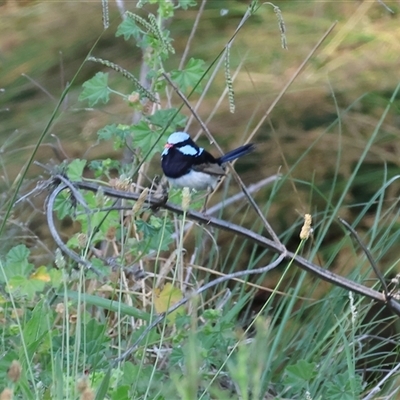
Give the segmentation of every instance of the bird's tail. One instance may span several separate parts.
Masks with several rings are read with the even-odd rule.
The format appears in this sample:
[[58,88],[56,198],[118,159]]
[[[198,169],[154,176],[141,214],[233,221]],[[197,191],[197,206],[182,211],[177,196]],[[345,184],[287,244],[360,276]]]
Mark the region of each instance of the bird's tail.
[[227,162],[232,161],[247,154],[251,152],[255,149],[255,145],[253,144],[247,144],[245,145],[237,148],[227,153],[221,157],[218,160],[220,164],[223,164]]

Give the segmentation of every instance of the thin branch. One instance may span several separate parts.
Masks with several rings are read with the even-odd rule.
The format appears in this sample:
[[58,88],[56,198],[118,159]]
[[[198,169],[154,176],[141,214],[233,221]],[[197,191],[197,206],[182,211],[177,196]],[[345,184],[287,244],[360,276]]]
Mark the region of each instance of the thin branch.
[[338,21],[334,22],[320,39],[301,64],[292,76],[272,103],[252,132],[248,137],[248,141],[251,141],[252,139],[269,116],[272,111],[294,81],[300,74],[305,66],[317,50],[332,31],[335,27]]
[[[227,231],[245,238],[265,248],[267,248],[278,254],[284,254],[286,259],[290,260],[302,269],[312,273],[321,279],[328,282],[372,299],[389,306],[395,314],[400,315],[400,304],[392,298],[388,298],[383,294],[375,290],[343,277],[323,268],[292,252],[288,251],[277,243],[250,230],[235,224],[213,217],[207,216],[200,212],[188,210],[186,213],[186,218]],[[178,215],[183,215],[184,211],[178,206],[174,204],[166,202],[160,202],[159,198],[151,195],[146,198],[145,203],[151,207],[161,207]],[[139,199],[140,193],[123,192],[103,186],[102,190],[106,196],[135,201]],[[73,185],[81,190],[98,191],[98,185],[86,182],[74,182]],[[55,190],[59,193],[69,187],[63,183]],[[56,174],[53,178],[57,181],[59,181],[60,176]],[[52,212],[48,209],[48,217],[52,218]],[[54,204],[54,202],[48,205]]]
[[[62,191],[70,187],[63,183],[54,190],[52,192],[48,198],[47,204],[47,208],[46,212],[47,220],[50,232],[52,236],[60,250],[72,259],[78,263],[78,265],[82,265],[96,273],[98,276],[102,276],[99,270],[92,265],[89,261],[83,259],[76,253],[67,247],[62,240],[59,235],[55,227],[53,214],[54,204],[57,197]],[[77,191],[74,187],[72,192],[75,197]]]
[[[240,192],[222,201],[207,209],[207,215],[213,215],[222,209],[230,205],[243,199],[245,196],[244,192]],[[263,179],[256,183],[248,186],[248,191],[252,194],[272,183],[276,182],[281,177],[278,173],[267,178]],[[184,227],[184,232],[188,231],[192,227],[195,222],[188,222]],[[175,233],[172,236],[175,240],[177,233]]]
[[376,0],[385,8],[386,8],[387,11],[393,14],[394,14],[394,11],[381,0]]
[[[394,368],[381,379],[376,385],[363,400],[370,400],[374,398],[376,398],[376,394],[380,392],[382,389],[382,387],[387,380],[400,370],[400,363],[398,363],[395,368]],[[398,391],[398,388],[395,390]],[[389,397],[392,398],[394,397]]]
[[[230,205],[243,199],[245,195],[242,191],[232,196],[207,209],[207,214],[212,215],[224,208]],[[247,189],[250,194],[252,194],[269,185],[275,182],[280,179],[280,175],[278,173],[267,178],[265,178],[255,183],[248,186]]]
[[364,252],[369,262],[380,282],[384,290],[385,295],[388,299],[390,297],[389,293],[385,280],[369,250],[364,244],[361,240],[361,239],[353,227],[343,219],[339,217],[339,221],[344,225],[355,239]]
[[192,41],[194,37],[198,27],[199,22],[204,10],[207,0],[202,0],[202,2],[197,13],[190,35],[186,44],[185,49],[180,62],[178,69],[181,70],[183,67],[185,63],[190,47]]

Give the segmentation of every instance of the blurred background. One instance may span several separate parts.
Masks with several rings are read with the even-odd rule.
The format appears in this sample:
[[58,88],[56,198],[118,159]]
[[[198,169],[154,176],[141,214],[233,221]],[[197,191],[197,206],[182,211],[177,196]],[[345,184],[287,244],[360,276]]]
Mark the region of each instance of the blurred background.
[[[354,225],[392,289],[398,290],[398,281],[388,280],[398,274],[400,230],[399,218],[400,134],[399,96],[393,97],[400,80],[400,1],[277,0],[273,3],[280,8],[286,28],[287,49],[282,48],[278,19],[272,6],[265,3],[244,25],[234,41],[230,54],[230,70],[234,78],[235,113],[230,112],[227,96],[218,104],[226,85],[223,67],[197,110],[203,121],[209,118],[208,127],[225,152],[243,143],[258,124],[253,140],[257,145],[257,152],[239,161],[235,167],[246,184],[251,184],[280,173],[282,180],[259,190],[254,196],[274,230],[290,250],[299,249],[300,254],[316,264],[369,286],[378,281],[360,247],[337,221],[338,215]],[[100,70],[110,73],[110,87],[127,95],[135,90],[133,84],[118,73],[97,63],[84,62],[90,51],[93,56],[112,61],[139,77],[144,55],[134,42],[115,35],[125,9],[144,16],[156,11],[147,5],[139,10],[136,1],[109,2],[110,27],[103,29],[101,1],[58,1],[0,0],[0,223],[16,188],[17,179],[48,123],[66,85],[76,78],[35,158],[43,163],[60,164],[64,159],[84,158],[89,160],[110,158],[123,159],[123,151],[115,151],[111,142],[98,142],[97,131],[108,124],[132,124],[133,108],[121,96],[111,95],[109,103],[90,108],[87,103],[78,100],[83,84]],[[341,322],[348,292],[331,290],[332,286],[296,268],[283,264],[267,276],[251,277],[264,288],[275,288],[306,299],[304,308],[291,302],[289,310],[300,311],[276,337],[295,337],[291,345],[269,346],[278,349],[284,363],[297,359],[295,352],[323,343],[319,351],[333,375],[332,361],[341,354],[348,356],[342,345],[342,327],[331,349],[325,352],[326,330]],[[185,245],[187,261],[208,268],[207,274],[265,266],[276,255],[236,235],[197,225]],[[37,266],[54,264],[55,244],[49,234],[44,213],[46,192],[14,207],[0,238],[0,262],[7,250],[19,243],[25,243],[30,249],[30,260]],[[214,62],[232,36],[250,4],[250,0],[207,0],[187,56],[205,60],[207,66]],[[358,338],[355,342],[376,365],[376,357],[398,359],[397,341],[392,338],[400,329],[397,317],[391,318],[389,311],[377,304],[359,315],[385,323],[365,325],[373,336],[391,337],[388,350],[382,349],[387,340],[369,341],[363,349]],[[199,5],[177,12],[167,24],[176,52],[165,63],[166,71],[177,69],[198,13]],[[251,208],[243,201],[224,208],[219,216],[269,236]],[[337,23],[265,120],[265,114],[298,69],[327,31]],[[32,164],[19,194],[30,191],[46,173]],[[301,246],[299,235],[305,212],[313,215],[314,236]],[[264,306],[270,291],[255,289],[247,317]],[[68,217],[57,225],[65,243],[79,227]],[[149,180],[162,172],[158,153],[150,162]],[[288,297],[274,295],[272,308],[280,320],[284,302]],[[213,203],[240,190],[232,181],[228,189],[218,191]],[[199,142],[216,155],[216,149],[201,135]],[[158,266],[158,253],[155,261],[145,258],[147,270]],[[190,251],[195,239],[203,242],[198,253]],[[188,132],[194,136],[200,128],[192,123]],[[306,339],[297,346],[297,337],[307,331]],[[201,284],[203,271],[199,269],[195,282]],[[230,281],[243,294],[248,289]],[[201,94],[195,94],[190,101],[195,105]],[[176,96],[172,96],[175,107],[181,105]],[[274,333],[269,322],[265,330]],[[189,111],[184,106],[182,112],[189,116]],[[315,301],[327,295],[327,301]],[[167,250],[165,260],[171,260]]]

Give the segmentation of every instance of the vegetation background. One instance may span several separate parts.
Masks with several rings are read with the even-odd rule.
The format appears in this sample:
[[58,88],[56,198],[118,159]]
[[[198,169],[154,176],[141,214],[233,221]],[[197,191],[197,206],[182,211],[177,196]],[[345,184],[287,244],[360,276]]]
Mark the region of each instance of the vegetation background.
[[[123,160],[127,155],[110,140],[99,140],[98,131],[110,124],[133,124],[135,104],[118,95],[105,104],[91,105],[78,99],[84,83],[100,71],[109,72],[112,89],[127,95],[135,91],[132,81],[98,63],[84,61],[93,47],[92,55],[118,64],[139,78],[143,67],[143,52],[133,41],[114,36],[122,20],[122,7],[145,18],[152,12],[169,32],[175,52],[163,62],[167,71],[177,69],[198,15],[198,26],[189,48],[189,56],[211,65],[233,35],[251,2],[208,0],[202,12],[191,2],[180,2],[171,19],[163,19],[158,12],[167,2],[149,2],[138,10],[136,1],[108,4],[110,26],[104,31],[102,2],[0,1],[0,115],[1,207],[5,217],[0,238],[2,261],[0,376],[0,390],[17,398],[149,398],[153,399],[296,398],[398,398],[397,318],[384,308],[297,270],[291,263],[249,281],[260,286],[251,288],[246,282],[225,283],[207,292],[171,320],[150,331],[135,352],[126,360],[115,362],[143,331],[146,323],[185,293],[184,276],[190,276],[191,290],[221,274],[264,266],[274,259],[272,253],[229,233],[197,228],[184,238],[179,236],[185,221],[169,219],[158,232],[171,236],[174,230],[179,238],[166,244],[155,257],[144,257],[140,264],[153,275],[142,284],[119,272],[105,280],[61,267],[43,212],[45,193],[7,211],[22,173],[24,180],[19,195],[32,189],[45,172],[33,164],[25,174],[24,168],[44,130],[46,134],[34,159],[59,165],[63,160]],[[367,258],[335,218],[340,216],[354,225],[392,289],[397,290],[398,257],[399,133],[398,99],[400,39],[398,1],[314,1],[275,1],[282,13],[288,49],[282,49],[282,36],[273,6],[262,6],[245,22],[230,50],[230,69],[233,79],[235,112],[231,114],[228,97],[217,103],[228,83],[222,67],[197,110],[220,145],[226,151],[243,143],[326,31],[337,21],[336,25],[256,131],[257,153],[238,162],[237,171],[248,186],[279,173],[282,179],[259,189],[254,195],[272,227],[290,251],[296,251],[322,267],[381,290]],[[243,200],[219,211],[219,217],[266,235],[265,229]],[[76,238],[85,223],[67,214],[58,225],[65,241]],[[298,236],[305,212],[313,215],[315,236],[302,245]],[[214,205],[240,191],[233,181],[211,199]],[[155,174],[160,174],[159,153],[146,163],[147,187]],[[45,128],[67,84],[73,81],[49,130]],[[179,279],[169,267],[180,263],[184,271]],[[198,141],[217,154],[203,134]],[[195,137],[200,127],[192,122],[189,131]],[[171,96],[174,107],[181,105],[180,98]],[[185,247],[186,257],[173,259]],[[181,112],[189,118],[191,112],[184,106]],[[88,167],[84,177],[96,177]],[[165,220],[149,221],[151,228]],[[164,96],[161,104],[166,107],[170,100]],[[116,244],[118,233],[108,241]],[[199,94],[190,99],[196,105]]]

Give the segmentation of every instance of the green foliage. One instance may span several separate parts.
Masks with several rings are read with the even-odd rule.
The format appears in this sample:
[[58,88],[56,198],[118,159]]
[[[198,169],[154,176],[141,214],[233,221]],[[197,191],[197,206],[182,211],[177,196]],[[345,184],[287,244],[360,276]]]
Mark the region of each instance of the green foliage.
[[331,382],[326,382],[326,396],[333,400],[351,400],[357,398],[361,395],[362,389],[362,381],[361,376],[357,375],[350,375],[347,373],[342,373],[335,376]]
[[7,279],[11,279],[15,276],[20,275],[27,275],[33,270],[33,265],[28,262],[29,251],[26,246],[22,245],[18,245],[9,251],[6,257],[6,262],[4,270]]
[[57,198],[55,202],[55,206],[54,208],[56,212],[57,210],[57,217],[61,220],[68,216],[72,215],[73,210],[72,205],[70,200],[71,200],[67,192],[62,192]]
[[172,240],[173,227],[171,221],[162,219],[155,216],[150,216],[150,222],[148,223],[142,220],[138,220],[136,223],[137,230],[143,234],[143,239],[141,247],[141,251],[147,250],[159,250],[164,251],[168,250]]
[[169,108],[167,109],[161,109],[156,111],[150,116],[146,118],[150,123],[157,126],[161,128],[165,131],[168,127],[171,132],[175,131],[179,128],[181,128],[186,124],[187,118],[185,115],[181,114],[177,108]]
[[[119,36],[123,35],[126,41],[132,37],[136,40],[137,46],[145,49],[149,47],[163,60],[167,59],[170,53],[174,53],[174,50],[171,44],[171,40],[169,36],[169,32],[166,28],[161,31],[153,14],[148,15],[148,21],[140,16],[131,12],[127,11],[125,15],[127,17],[120,25],[115,36]],[[158,61],[152,57],[148,59],[151,66],[155,66]]]
[[28,261],[29,255],[29,249],[24,245],[19,245],[14,247],[7,253],[5,262],[2,265],[0,276],[0,282],[5,284],[5,287],[7,291],[17,298],[25,297],[29,300],[33,300],[37,292],[42,292],[45,286],[45,282],[50,282],[51,278],[47,271],[46,267],[42,266],[36,269],[33,274],[34,265]]
[[[23,341],[27,350],[27,362],[31,362],[32,357],[36,352],[45,350],[45,347],[43,347],[43,342],[48,332],[51,316],[48,316],[48,318],[44,318],[45,315],[48,315],[49,311],[47,303],[42,299],[35,307],[31,313],[30,312],[29,318],[24,326],[23,331],[22,329]],[[23,349],[21,346],[19,359],[23,359]]]
[[[140,122],[131,125],[111,124],[99,130],[98,135],[100,140],[111,141],[115,149],[123,148],[131,144],[134,149],[138,149],[142,157],[151,158],[157,153],[162,151],[162,143],[169,134],[185,125],[187,117],[179,113],[179,109],[172,107],[168,108],[155,110],[150,116],[143,112],[143,117]],[[123,36],[125,40],[134,39],[138,47],[142,48],[146,55],[146,62],[150,68],[147,77],[150,81],[153,88],[158,91],[160,96],[165,88],[165,80],[163,76],[164,67],[163,63],[174,51],[169,31],[165,28],[161,29],[159,21],[152,13],[146,18],[127,11],[126,17],[117,29],[116,36]],[[200,81],[205,77],[205,64],[203,60],[191,58],[183,70],[171,70],[169,74],[176,85],[182,92],[187,93],[193,89],[201,91]],[[84,83],[84,88],[79,100],[88,100],[91,106],[102,102],[105,103],[109,101],[109,92],[118,93],[108,87],[108,74],[97,73],[95,77]],[[126,77],[133,75],[121,67],[109,61],[102,60],[91,56],[90,61],[98,62],[122,73]],[[154,102],[158,101],[133,77],[140,95],[148,98]],[[156,2],[159,6],[159,16],[165,18],[165,14],[169,14],[173,11],[168,9],[168,2]],[[142,112],[143,106],[132,100],[131,105]],[[178,5],[186,9],[193,3],[185,1]],[[99,168],[107,176],[110,172],[103,165]],[[120,95],[125,98],[129,98],[129,95]],[[97,173],[95,177],[101,177]]]
[[191,90],[195,88],[195,91],[201,92],[201,87],[199,83],[202,79],[204,77],[205,71],[204,61],[203,60],[191,58],[188,62],[186,66],[183,70],[171,70],[171,78],[183,92],[187,94]]
[[67,173],[68,178],[72,181],[78,181],[82,180],[83,172],[87,162],[86,160],[75,159],[70,163],[68,164],[66,173]]
[[108,87],[108,73],[98,72],[94,77],[87,81],[83,85],[84,89],[78,99],[81,101],[87,100],[90,106],[93,106],[100,102],[104,103],[108,103],[109,99],[110,90]]
[[150,128],[148,123],[146,121],[142,121],[137,124],[130,126],[130,132],[132,136],[133,144],[135,148],[139,149],[142,156],[148,155],[151,157],[158,152],[162,151],[163,145],[160,139],[160,134],[157,134],[154,130]]
[[135,39],[136,41],[140,41],[141,39],[141,30],[133,18],[125,18],[124,20],[118,27],[118,28],[116,32],[116,37],[123,36],[126,41],[130,39],[131,38]]
[[122,168],[121,164],[118,160],[114,160],[110,158],[106,158],[108,159],[100,160],[96,160],[90,161],[88,166],[91,171],[93,171],[95,178],[108,177],[106,178],[111,179],[111,173],[114,169],[115,170],[121,173],[122,173]]
[[307,383],[314,378],[317,374],[316,363],[309,363],[304,360],[300,360],[294,365],[286,367],[286,377],[284,383],[288,385],[298,386],[299,388],[303,388]]
[[110,124],[112,125],[107,125],[98,131],[98,136],[100,140],[113,141],[114,149],[118,149],[124,147],[126,139],[129,133],[127,126],[114,124]]
[[286,386],[291,387],[294,393],[299,393],[305,390],[308,390],[311,381],[316,377],[318,373],[316,363],[310,363],[304,360],[300,360],[294,365],[290,365],[286,367],[285,372],[285,376],[283,382]]

